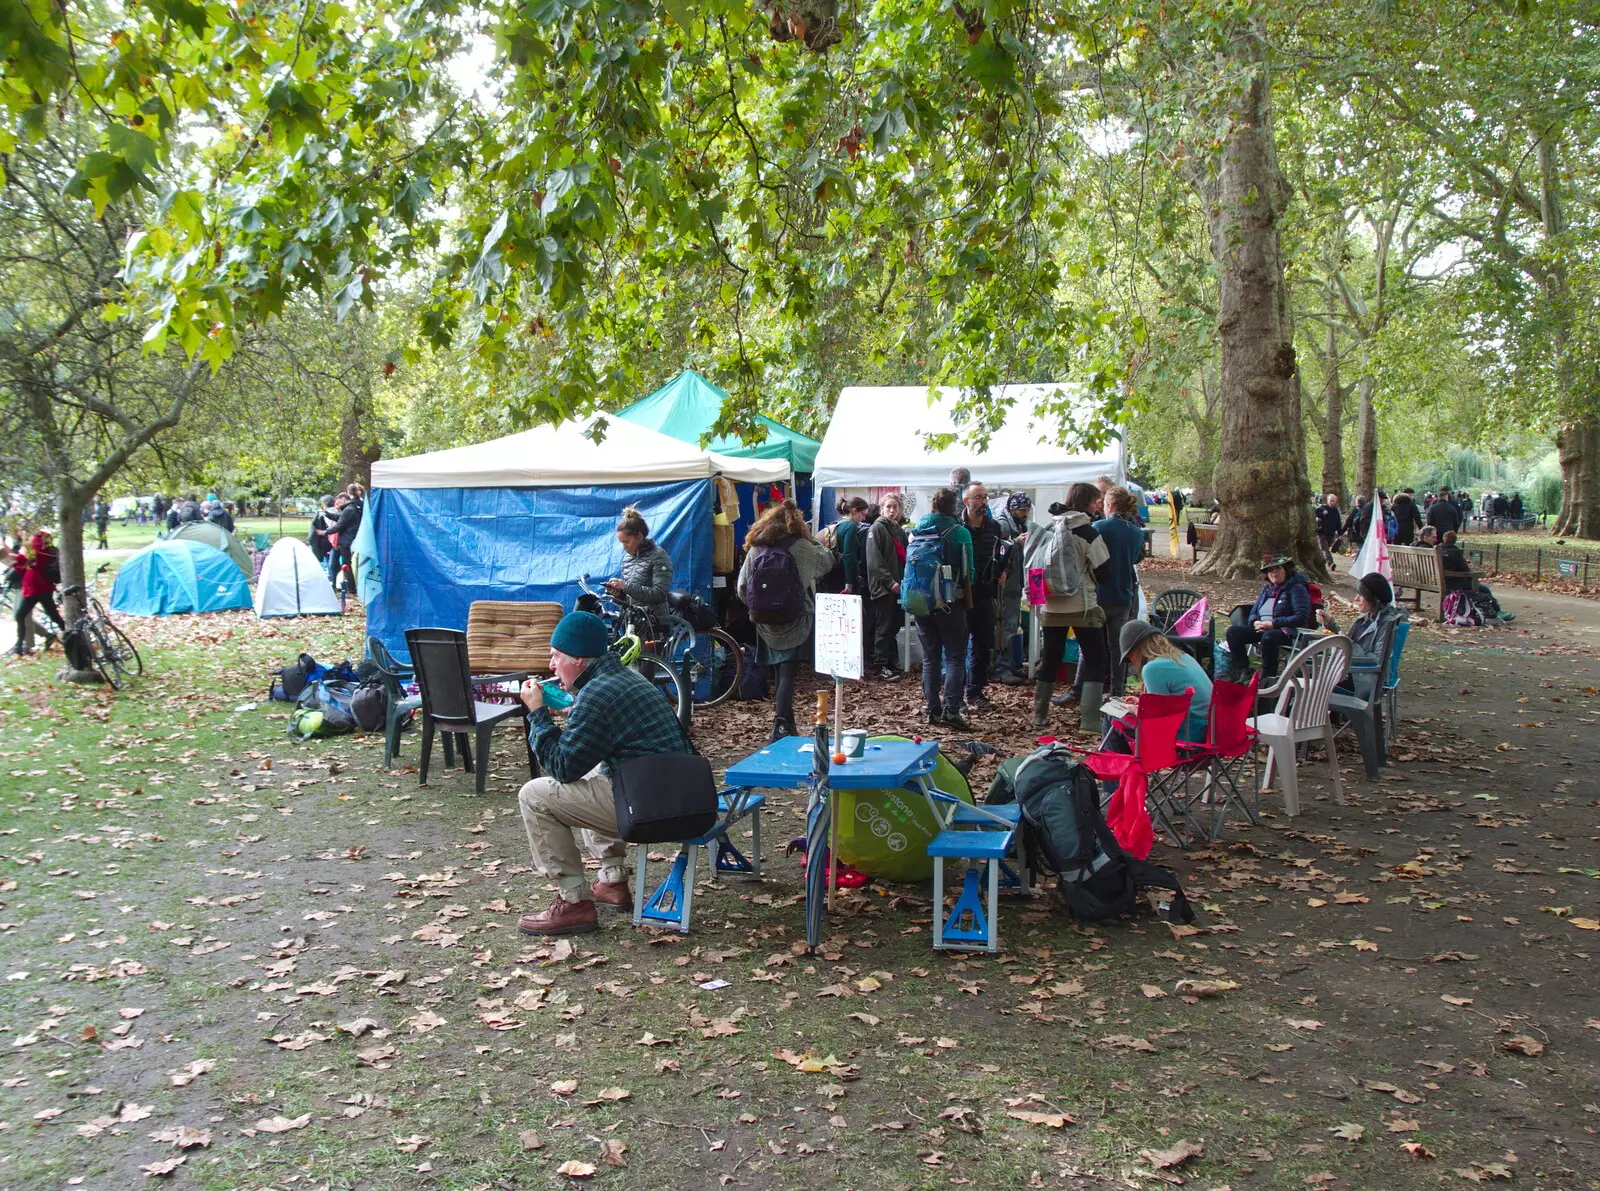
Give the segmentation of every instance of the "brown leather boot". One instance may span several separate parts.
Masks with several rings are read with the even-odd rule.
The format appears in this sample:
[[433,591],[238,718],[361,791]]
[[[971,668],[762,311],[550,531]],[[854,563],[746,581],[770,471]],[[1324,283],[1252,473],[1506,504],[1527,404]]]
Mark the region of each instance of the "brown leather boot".
[[536,914],[520,917],[517,928],[523,933],[538,935],[563,935],[598,931],[597,909],[593,900],[570,902],[558,897],[547,910]]
[[596,903],[620,908],[631,911],[633,904],[632,892],[627,882],[601,882],[597,881],[591,884],[591,895]]

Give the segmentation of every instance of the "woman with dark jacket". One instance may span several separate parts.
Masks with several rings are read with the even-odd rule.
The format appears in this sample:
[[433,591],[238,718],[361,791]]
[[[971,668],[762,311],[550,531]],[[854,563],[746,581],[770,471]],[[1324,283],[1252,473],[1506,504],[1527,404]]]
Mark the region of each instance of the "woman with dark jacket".
[[795,679],[813,629],[816,583],[832,569],[834,562],[832,552],[811,538],[804,519],[792,499],[768,505],[746,536],[745,559],[736,582],[738,597],[748,605],[750,579],[758,563],[766,570],[765,554],[769,551],[787,551],[803,594],[803,609],[797,618],[776,623],[756,622],[758,639],[756,659],[759,665],[775,667],[775,707],[771,738],[773,742],[798,734],[793,707]]
[[669,600],[674,572],[672,561],[665,551],[648,536],[648,525],[637,507],[625,507],[616,527],[616,536],[625,553],[621,577],[607,581],[606,588],[614,594],[626,596],[635,608],[646,614],[652,625],[652,635],[663,635],[669,614]]
[[46,530],[41,530],[32,535],[26,552],[20,556],[16,565],[22,572],[21,597],[15,612],[17,639],[13,652],[20,657],[26,653],[31,618],[34,607],[42,607],[49,618],[60,630],[65,627],[54,597],[59,555],[52,543],[52,534]]
[[[1388,637],[1392,636],[1392,625],[1401,615],[1394,603],[1392,585],[1381,573],[1373,572],[1360,578],[1353,606],[1359,614],[1345,633],[1352,642],[1352,663],[1376,666],[1384,661],[1388,652]],[[1317,618],[1321,626],[1336,633],[1341,631],[1337,622],[1329,610],[1324,608],[1317,611]]]
[[930,511],[915,524],[915,534],[936,533],[942,540],[942,559],[957,594],[949,606],[927,614],[914,616],[922,655],[922,691],[928,725],[945,726],[964,731],[971,728],[962,713],[966,679],[967,613],[971,598],[972,537],[961,518],[962,506],[954,488],[941,488],[933,494]]
[[1229,678],[1242,682],[1249,672],[1248,649],[1253,644],[1260,649],[1263,677],[1271,677],[1276,671],[1280,650],[1292,649],[1298,629],[1311,628],[1314,622],[1309,581],[1296,570],[1295,560],[1282,555],[1265,558],[1260,568],[1267,580],[1243,624],[1234,624],[1228,628],[1226,638],[1229,654]]
[[901,675],[898,663],[897,635],[904,619],[899,604],[900,582],[903,576],[908,537],[904,525],[904,501],[900,493],[890,493],[882,498],[880,514],[866,533],[866,583],[872,609],[874,630],[872,636],[873,659],[880,668],[879,677],[887,681],[897,680]]
[[365,491],[361,484],[352,482],[346,489],[347,503],[340,509],[337,521],[329,525],[328,534],[331,548],[328,557],[330,580],[337,589],[340,572],[351,563],[353,543],[363,518]]

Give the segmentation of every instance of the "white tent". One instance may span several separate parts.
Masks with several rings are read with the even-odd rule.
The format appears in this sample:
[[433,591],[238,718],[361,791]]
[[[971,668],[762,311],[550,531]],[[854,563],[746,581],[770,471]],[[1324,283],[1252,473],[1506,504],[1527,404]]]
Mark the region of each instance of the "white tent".
[[539,427],[488,442],[374,463],[371,487],[397,489],[602,486],[708,479],[720,473],[733,480],[759,483],[789,480],[792,471],[785,460],[738,458],[709,451],[616,417],[606,419],[603,441],[596,443],[589,434],[597,419]]
[[338,615],[342,613],[341,605],[331,586],[326,569],[319,564],[309,546],[299,538],[283,537],[273,545],[264,562],[257,583],[254,604],[258,617],[291,617],[305,615]]
[[[1072,454],[1054,444],[1057,421],[1037,418],[1033,412],[1038,401],[1079,390],[1075,385],[1009,385],[996,390],[996,397],[1013,400],[1012,410],[981,453],[958,440],[946,449],[928,451],[923,435],[961,433],[951,417],[959,391],[940,388],[931,405],[927,387],[853,387],[842,390],[817,456],[813,482],[817,487],[931,489],[947,485],[950,469],[963,465],[990,488],[1055,488],[1108,475],[1120,482],[1126,474],[1122,441],[1113,439],[1099,452]],[[1085,419],[1089,418],[1087,400],[1080,397]]]

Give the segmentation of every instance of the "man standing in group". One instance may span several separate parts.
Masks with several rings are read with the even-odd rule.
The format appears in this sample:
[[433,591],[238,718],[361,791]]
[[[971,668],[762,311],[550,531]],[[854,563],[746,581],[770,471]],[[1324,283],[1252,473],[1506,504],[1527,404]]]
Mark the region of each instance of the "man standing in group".
[[1397,529],[1391,544],[1398,545],[1414,545],[1416,531],[1421,529],[1424,523],[1416,504],[1414,488],[1406,487],[1391,501],[1391,511],[1397,520]]
[[951,468],[949,486],[956,491],[958,497],[963,495],[966,487],[971,481],[971,470],[963,466]]
[[1011,492],[1007,498],[1004,510],[996,519],[1007,544],[1007,562],[999,588],[999,651],[994,668],[994,677],[1005,686],[1022,686],[1028,681],[1025,658],[1019,670],[1013,656],[1014,643],[1020,631],[1020,606],[1023,588],[1024,570],[1021,561],[1025,549],[1031,511],[1031,499],[1026,492]]
[[1325,561],[1330,570],[1334,570],[1334,561],[1333,548],[1341,533],[1342,521],[1338,495],[1329,492],[1324,503],[1318,506],[1315,511],[1315,521],[1316,531]]
[[1007,560],[1006,539],[1000,525],[989,512],[986,486],[979,482],[969,482],[963,495],[964,521],[972,540],[972,563],[971,604],[967,616],[967,658],[965,703],[968,714],[987,710],[993,705],[984,694],[995,643],[997,605]]
[[1462,515],[1448,487],[1441,487],[1437,498],[1429,507],[1426,519],[1426,524],[1435,528],[1440,538],[1447,532],[1459,532],[1462,524]]
[[[546,774],[521,786],[518,801],[534,865],[540,876],[556,886],[557,896],[546,911],[519,918],[518,929],[527,934],[562,935],[598,930],[597,902],[628,910],[633,907],[613,797],[611,768],[618,762],[650,754],[687,754],[693,751],[672,706],[649,681],[610,652],[607,624],[591,613],[579,611],[564,616],[551,635],[550,667],[562,688],[576,696],[566,713],[566,728],[559,727],[545,701],[545,689],[535,680],[524,681],[520,696],[528,711],[528,743]],[[582,829],[590,855],[600,862],[597,880],[589,886],[573,832]]]

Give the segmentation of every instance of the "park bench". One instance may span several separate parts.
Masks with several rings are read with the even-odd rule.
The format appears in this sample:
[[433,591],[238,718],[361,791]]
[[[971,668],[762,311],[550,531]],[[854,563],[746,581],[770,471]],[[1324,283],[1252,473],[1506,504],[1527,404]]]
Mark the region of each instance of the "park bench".
[[1191,522],[1188,529],[1189,543],[1193,550],[1193,560],[1197,562],[1202,552],[1214,549],[1217,535],[1220,530],[1220,523],[1195,523]]
[[[1442,548],[1432,547],[1390,546],[1389,550],[1397,603],[1409,603],[1418,613],[1422,612],[1424,593],[1431,593],[1437,597],[1439,606],[1438,619],[1443,621],[1443,604],[1447,580],[1462,578],[1476,582],[1477,576],[1471,572],[1446,572],[1442,560]],[[1400,589],[1405,589],[1410,595],[1399,595]]]

